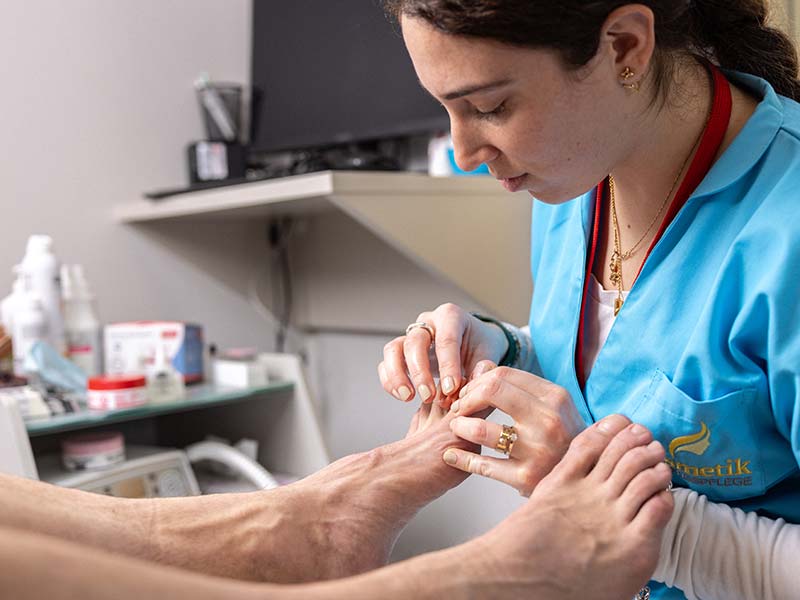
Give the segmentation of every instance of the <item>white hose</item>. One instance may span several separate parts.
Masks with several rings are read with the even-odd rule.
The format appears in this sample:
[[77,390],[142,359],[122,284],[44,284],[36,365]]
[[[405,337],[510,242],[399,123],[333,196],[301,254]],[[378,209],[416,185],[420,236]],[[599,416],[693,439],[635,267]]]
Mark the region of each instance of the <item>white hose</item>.
[[185,450],[191,463],[203,460],[208,460],[221,463],[233,469],[251,482],[260,489],[272,489],[280,486],[275,479],[265,468],[235,448],[219,442],[205,441],[188,446]]

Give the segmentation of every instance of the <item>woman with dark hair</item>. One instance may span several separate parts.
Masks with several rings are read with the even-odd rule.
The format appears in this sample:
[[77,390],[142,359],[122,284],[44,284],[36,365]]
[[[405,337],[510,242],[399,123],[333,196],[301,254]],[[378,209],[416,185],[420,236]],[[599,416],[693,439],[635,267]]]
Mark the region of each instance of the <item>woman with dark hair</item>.
[[[788,37],[768,26],[765,0],[558,0],[391,0],[386,4],[398,20],[421,84],[448,110],[458,166],[469,171],[484,163],[509,191],[527,190],[533,196],[531,265],[534,287],[529,323],[522,329],[448,304],[421,314],[404,335],[387,344],[378,372],[385,390],[399,399],[441,400],[459,415],[451,426],[460,437],[507,454],[504,460],[453,448],[443,455],[448,464],[510,484],[527,496],[552,466],[553,448],[565,450],[581,427],[615,411],[649,427],[667,450],[666,462],[673,468],[676,508],[666,532],[652,590],[653,598],[797,598],[792,567],[800,547],[800,269],[800,87],[796,52]],[[470,416],[477,410],[491,406],[506,412],[516,422],[512,428]],[[466,384],[476,363],[485,359],[502,366]]]

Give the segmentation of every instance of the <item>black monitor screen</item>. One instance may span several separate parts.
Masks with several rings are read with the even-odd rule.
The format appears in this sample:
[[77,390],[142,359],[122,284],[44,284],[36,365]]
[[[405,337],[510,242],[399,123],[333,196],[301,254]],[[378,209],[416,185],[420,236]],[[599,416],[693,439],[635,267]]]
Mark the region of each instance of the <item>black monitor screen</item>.
[[257,151],[291,150],[392,137],[448,129],[447,113],[419,85],[397,25],[385,16],[379,0],[253,0],[253,23],[252,84],[261,96],[254,115],[253,149]]

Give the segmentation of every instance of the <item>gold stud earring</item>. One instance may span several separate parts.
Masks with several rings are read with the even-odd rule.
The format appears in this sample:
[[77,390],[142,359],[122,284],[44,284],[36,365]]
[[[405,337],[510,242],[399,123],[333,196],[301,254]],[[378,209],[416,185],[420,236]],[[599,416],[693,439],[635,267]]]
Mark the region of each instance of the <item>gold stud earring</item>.
[[629,79],[635,76],[635,72],[631,68],[626,66],[620,76],[623,80],[620,85],[626,89],[638,92],[640,88],[639,82],[627,83]]

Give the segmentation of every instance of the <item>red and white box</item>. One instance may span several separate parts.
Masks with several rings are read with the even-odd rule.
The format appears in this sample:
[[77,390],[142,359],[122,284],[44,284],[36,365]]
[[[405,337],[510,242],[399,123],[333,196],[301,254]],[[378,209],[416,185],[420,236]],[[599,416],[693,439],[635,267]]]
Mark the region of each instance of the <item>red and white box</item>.
[[203,335],[202,326],[174,321],[136,321],[106,325],[104,330],[105,370],[106,374],[142,374],[147,372],[147,366],[153,364],[158,345],[162,345],[166,356],[178,372],[182,373],[185,383],[201,382],[203,378]]

